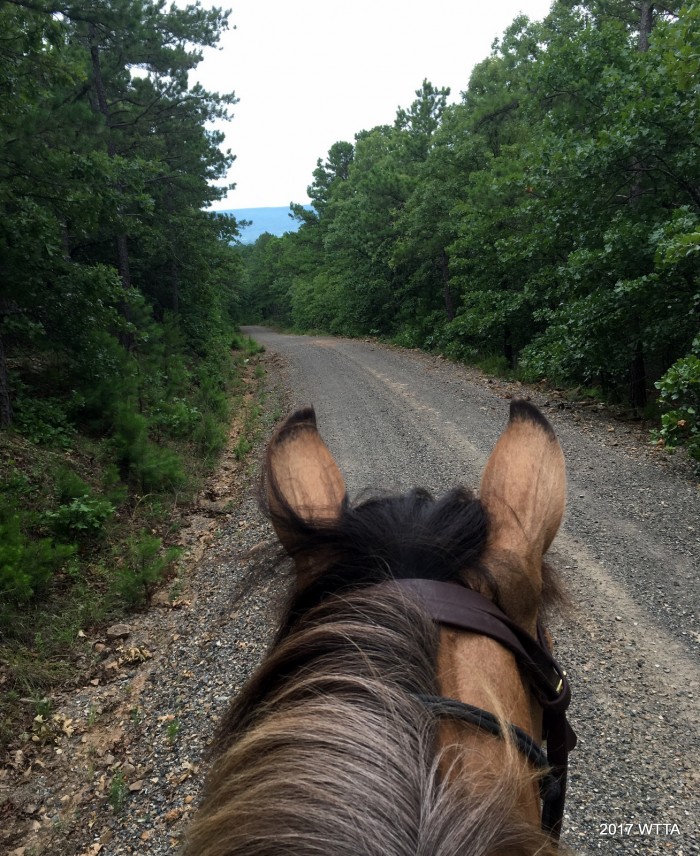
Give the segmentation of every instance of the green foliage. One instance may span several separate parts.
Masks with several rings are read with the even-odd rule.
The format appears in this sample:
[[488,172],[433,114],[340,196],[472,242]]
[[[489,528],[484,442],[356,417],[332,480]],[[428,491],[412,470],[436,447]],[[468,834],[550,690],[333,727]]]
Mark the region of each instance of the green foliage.
[[118,592],[127,603],[133,606],[142,605],[149,602],[151,597],[181,553],[178,548],[163,549],[162,540],[150,534],[144,530],[127,544],[122,566],[119,568],[116,579],[116,587]]
[[54,478],[55,482],[55,492],[57,501],[62,504],[70,503],[72,501],[86,496],[90,494],[90,488],[77,473],[73,468],[62,464],[55,472]]
[[[223,134],[212,129],[236,101],[233,93],[214,94],[191,82],[206,47],[215,47],[228,21],[228,12],[195,4],[180,6],[149,0],[90,3],[56,6],[22,2],[0,5],[0,474],[6,499],[0,511],[0,642],[4,689],[32,697],[75,676],[80,631],[99,626],[130,604],[143,604],[175,555],[130,534],[134,529],[164,530],[183,491],[198,479],[225,442],[234,364],[230,344],[245,304],[236,220],[206,210],[228,190],[223,181],[234,156],[222,148]],[[0,738],[16,738],[24,705],[5,704],[5,691],[0,699]],[[115,777],[110,790],[116,811],[126,798],[124,778]]]
[[64,544],[56,544],[52,539],[31,537],[23,531],[21,515],[3,506],[0,510],[0,597],[17,604],[25,604],[42,593],[56,573],[65,568],[75,554],[75,547]]
[[75,432],[74,428],[70,425],[62,402],[54,398],[38,399],[31,399],[25,393],[17,396],[14,405],[15,425],[18,431],[34,443],[44,446],[58,448],[70,448]]
[[71,500],[68,504],[59,505],[57,509],[45,513],[44,518],[54,533],[59,538],[69,540],[81,540],[98,537],[104,535],[104,526],[106,522],[114,513],[114,506],[106,499],[96,497],[86,494]]
[[230,347],[234,350],[242,351],[250,356],[262,353],[266,350],[264,347],[249,337],[239,333],[234,333],[231,338]]
[[176,742],[179,734],[181,730],[181,726],[180,722],[176,718],[168,723],[166,730],[166,738],[168,745],[173,746]]
[[115,814],[120,813],[124,808],[128,799],[129,793],[129,789],[128,784],[124,775],[121,771],[117,771],[113,776],[110,782],[108,793],[108,800]]
[[700,339],[696,339],[693,344],[693,353],[675,362],[655,385],[660,392],[660,402],[664,410],[661,429],[655,433],[655,439],[663,441],[665,448],[671,451],[680,446],[685,446],[692,457],[700,462]]
[[234,447],[234,454],[237,460],[243,460],[253,446],[247,437],[241,436]]
[[107,498],[95,495],[88,485],[70,467],[62,466],[55,473],[56,506],[44,512],[41,519],[53,532],[57,538],[67,541],[82,541],[103,536],[105,523],[114,515],[115,507]]
[[121,481],[117,465],[110,463],[104,467],[102,478],[103,493],[105,498],[116,508],[126,501],[128,494],[128,487]]
[[676,3],[653,15],[651,32],[634,9],[586,2],[555,4],[544,22],[517,17],[486,59],[475,67],[459,104],[447,104],[447,92],[425,81],[411,107],[398,109],[394,124],[357,132],[354,143],[336,143],[318,163],[309,192],[315,206],[297,232],[277,239],[267,235],[242,254],[245,281],[258,317],[298,328],[356,335],[385,335],[406,346],[438,349],[457,360],[484,361],[529,379],[600,389],[604,396],[645,412],[654,381],[687,353],[687,345],[697,333],[700,299],[700,165],[695,155],[700,137],[700,94],[696,85],[700,52],[700,6]]
[[148,438],[148,422],[144,416],[125,407],[118,410],[115,420],[113,436],[111,443],[115,460],[122,480],[131,484],[138,491],[144,493],[164,491],[175,491],[185,486],[187,479],[180,459],[175,452],[155,444]]
[[228,437],[227,427],[213,414],[207,412],[193,429],[191,437],[199,456],[205,460],[211,460],[221,453],[225,447]]

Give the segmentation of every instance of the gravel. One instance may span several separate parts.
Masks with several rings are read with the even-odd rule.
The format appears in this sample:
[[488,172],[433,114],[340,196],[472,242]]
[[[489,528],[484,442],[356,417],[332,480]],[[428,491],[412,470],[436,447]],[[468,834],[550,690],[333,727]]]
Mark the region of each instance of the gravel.
[[[553,623],[557,657],[567,668],[573,689],[571,720],[580,740],[571,762],[564,841],[578,853],[698,854],[700,833],[699,626],[700,489],[688,462],[651,448],[642,429],[602,408],[574,406],[552,391],[487,379],[478,372],[426,354],[343,339],[281,336],[255,327],[249,331],[266,346],[270,412],[313,402],[322,433],[345,474],[351,497],[371,488],[404,490],[419,484],[439,494],[460,481],[476,487],[482,466],[507,419],[508,397],[527,394],[547,414],[563,444],[569,472],[569,502],[566,521],[550,555],[563,577],[572,605]],[[1,843],[12,854],[174,854],[198,797],[206,768],[205,749],[221,712],[264,654],[287,583],[284,574],[270,575],[271,532],[257,510],[255,469],[240,473],[239,499],[230,513],[218,515],[220,525],[174,608],[166,603],[129,622],[129,636],[103,641],[100,682],[65,696],[57,708],[57,738],[39,760],[14,756],[0,783],[10,793],[19,817]]]

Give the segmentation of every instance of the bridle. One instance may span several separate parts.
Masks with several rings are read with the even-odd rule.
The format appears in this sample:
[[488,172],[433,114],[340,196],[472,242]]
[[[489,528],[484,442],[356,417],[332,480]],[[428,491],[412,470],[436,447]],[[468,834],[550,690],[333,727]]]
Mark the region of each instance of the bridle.
[[[556,841],[560,836],[564,811],[569,752],[575,747],[577,737],[565,717],[571,694],[566,674],[549,652],[543,626],[538,622],[536,640],[486,597],[461,585],[425,579],[398,579],[392,583],[412,593],[425,608],[435,622],[490,637],[511,651],[526,677],[536,700],[543,710],[543,737],[547,745],[546,754],[533,738],[520,728],[511,724],[506,726],[520,752],[538,768],[547,771],[540,781],[542,805],[542,828]],[[422,695],[418,698],[429,709],[438,715],[467,722],[499,737],[505,737],[500,722],[492,713],[459,701],[438,696]]]

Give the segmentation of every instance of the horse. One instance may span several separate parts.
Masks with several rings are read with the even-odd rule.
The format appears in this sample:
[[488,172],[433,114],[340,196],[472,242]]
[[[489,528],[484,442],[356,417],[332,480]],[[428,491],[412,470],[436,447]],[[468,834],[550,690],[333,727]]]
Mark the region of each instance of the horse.
[[330,856],[417,856],[456,856],[460,854],[547,854],[556,853],[563,814],[567,754],[576,741],[565,715],[570,693],[565,674],[551,655],[541,615],[562,594],[555,573],[543,559],[563,519],[566,490],[564,456],[550,423],[532,404],[513,400],[508,423],[485,466],[478,498],[462,486],[437,499],[421,489],[349,503],[341,472],[318,431],[314,409],[304,407],[285,420],[268,444],[263,470],[263,504],[282,547],[292,560],[293,582],[276,637],[264,661],[224,715],[213,746],[214,760],[200,805],[185,836],[186,856]]

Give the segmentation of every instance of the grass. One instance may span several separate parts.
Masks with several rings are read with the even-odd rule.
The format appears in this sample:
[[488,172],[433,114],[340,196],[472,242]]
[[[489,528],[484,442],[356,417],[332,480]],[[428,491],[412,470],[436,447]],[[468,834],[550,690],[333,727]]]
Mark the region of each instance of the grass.
[[124,774],[119,770],[112,778],[109,788],[108,795],[108,800],[115,814],[119,814],[123,809],[128,798],[129,792],[128,786]]
[[166,739],[169,745],[172,746],[174,745],[176,741],[181,729],[181,723],[176,719],[169,722],[166,731]]
[[[25,700],[48,698],[58,689],[88,679],[95,658],[88,640],[105,626],[128,616],[128,607],[117,586],[120,564],[128,546],[144,530],[163,540],[163,553],[177,537],[189,501],[218,460],[218,456],[198,457],[193,443],[184,438],[173,444],[187,465],[189,487],[186,491],[123,497],[98,538],[89,537],[80,542],[75,564],[55,571],[44,591],[27,604],[11,603],[0,595],[0,748],[22,745],[17,736],[30,733],[36,710]],[[41,521],[59,502],[67,480],[86,484],[96,496],[103,495],[109,480],[106,457],[98,441],[76,433],[69,449],[43,447],[12,431],[0,432],[0,483],[4,500],[12,510],[21,510],[25,538],[54,537]],[[227,408],[238,417],[243,429],[234,453],[242,459],[248,455],[262,433],[262,380],[264,372],[255,359],[264,349],[237,333],[233,343],[232,373]],[[175,576],[170,592],[175,600],[185,586],[181,576]]]

